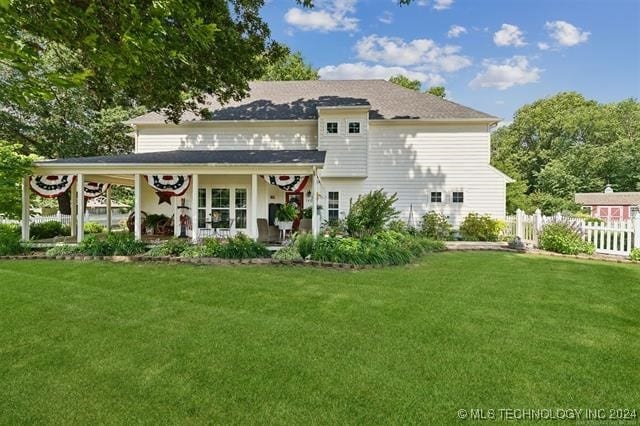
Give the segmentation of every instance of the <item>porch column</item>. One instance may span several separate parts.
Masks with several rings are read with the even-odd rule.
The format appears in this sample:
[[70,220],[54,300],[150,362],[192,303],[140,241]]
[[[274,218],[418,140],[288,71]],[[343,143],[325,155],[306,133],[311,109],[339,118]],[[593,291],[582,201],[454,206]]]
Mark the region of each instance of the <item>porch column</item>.
[[199,174],[193,174],[191,179],[192,191],[192,199],[190,212],[191,214],[192,238],[193,244],[198,242],[199,227],[198,226],[198,196],[199,178]]
[[107,232],[110,232],[111,228],[112,219],[111,204],[112,206],[111,193],[111,186],[109,186],[106,192],[106,204],[107,226]]
[[84,178],[83,174],[78,174],[76,182],[77,198],[77,229],[76,234],[78,243],[82,241],[84,237],[84,198]]
[[136,173],[134,176],[134,235],[136,240],[141,240],[142,236],[141,219],[142,221],[141,212],[141,201],[142,175]]
[[312,176],[311,175],[312,181],[312,189],[311,187],[312,195],[312,235],[317,236],[319,233],[317,205],[317,179],[315,167]]
[[28,241],[30,238],[30,222],[29,199],[30,192],[29,183],[29,176],[25,176],[22,180],[21,219],[21,233],[23,241]]
[[74,182],[70,188],[70,225],[70,233],[71,237],[77,237],[77,192],[76,190],[77,186],[77,182]]
[[249,216],[250,224],[249,228],[251,237],[255,239],[258,239],[257,225],[258,207],[257,209],[258,199],[258,174],[252,174],[251,189],[251,213]]

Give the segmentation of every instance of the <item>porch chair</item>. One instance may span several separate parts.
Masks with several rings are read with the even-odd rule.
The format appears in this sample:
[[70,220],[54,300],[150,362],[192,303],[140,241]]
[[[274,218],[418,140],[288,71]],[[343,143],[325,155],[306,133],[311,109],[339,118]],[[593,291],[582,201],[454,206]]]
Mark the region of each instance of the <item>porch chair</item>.
[[269,225],[267,219],[263,218],[257,218],[258,236],[258,241],[264,243],[271,243],[279,241],[279,229],[275,226]]

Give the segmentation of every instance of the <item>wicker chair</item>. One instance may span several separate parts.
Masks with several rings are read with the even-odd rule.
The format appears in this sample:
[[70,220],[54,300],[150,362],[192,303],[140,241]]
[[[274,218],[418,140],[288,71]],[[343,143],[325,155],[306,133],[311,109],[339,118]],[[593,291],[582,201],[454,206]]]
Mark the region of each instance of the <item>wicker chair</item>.
[[279,229],[275,226],[269,226],[267,219],[261,218],[257,218],[258,234],[258,241],[264,243],[271,243],[279,241]]

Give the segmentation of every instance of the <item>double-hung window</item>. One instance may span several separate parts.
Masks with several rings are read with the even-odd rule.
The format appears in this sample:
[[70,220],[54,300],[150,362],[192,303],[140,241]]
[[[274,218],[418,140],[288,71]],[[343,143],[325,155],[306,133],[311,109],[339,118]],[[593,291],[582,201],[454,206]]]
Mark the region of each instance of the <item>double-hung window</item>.
[[339,192],[335,191],[329,191],[328,194],[328,206],[327,204],[328,220],[330,222],[336,222],[339,218]]
[[464,193],[460,191],[458,191],[452,193],[452,202],[455,203],[463,203],[464,201]]
[[435,191],[430,193],[430,201],[433,203],[441,203],[442,201],[442,192],[435,192]]

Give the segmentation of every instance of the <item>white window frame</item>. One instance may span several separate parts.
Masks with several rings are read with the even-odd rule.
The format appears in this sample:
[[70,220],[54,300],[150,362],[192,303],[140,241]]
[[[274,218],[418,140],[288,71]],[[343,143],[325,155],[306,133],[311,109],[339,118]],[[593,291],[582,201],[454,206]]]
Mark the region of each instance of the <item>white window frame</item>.
[[[248,232],[250,228],[250,222],[252,219],[250,216],[250,210],[251,191],[248,185],[224,184],[217,184],[204,185],[199,185],[198,190],[205,189],[205,207],[201,208],[198,203],[198,208],[205,211],[205,222],[212,220],[210,216],[212,210],[214,209],[212,201],[212,189],[229,189],[229,219],[234,221],[230,229],[236,231]],[[245,189],[247,196],[246,211],[247,222],[245,228],[238,228],[236,218],[236,210],[244,210],[241,208],[236,208],[236,189]],[[205,229],[211,229],[211,223],[205,223]]]
[[[324,123],[324,134],[327,136],[339,136],[340,134],[340,120],[326,120]],[[332,133],[328,132],[328,128],[326,127],[331,123],[335,123],[337,127],[337,129],[336,133]]]
[[[330,216],[330,211],[335,211],[337,212],[337,216],[336,220],[340,220],[340,205],[341,195],[340,191],[334,190],[329,190],[326,195],[327,203],[327,221],[328,221],[332,220]],[[330,201],[331,203],[330,194],[335,192],[338,196],[338,200],[337,201],[338,203],[337,208],[330,208]]]
[[[429,196],[429,202],[432,203],[443,203],[444,200],[442,191],[430,191]],[[434,194],[439,194],[440,201],[434,201],[433,198]]]
[[[359,135],[363,134],[363,123],[359,120],[347,120],[346,130],[348,135]],[[350,132],[350,128],[351,124],[358,124],[358,132]]]
[[[451,203],[454,204],[464,204],[465,200],[465,191],[461,190],[451,191]],[[462,201],[455,201],[454,194],[456,194],[457,193],[461,193],[462,195]]]

